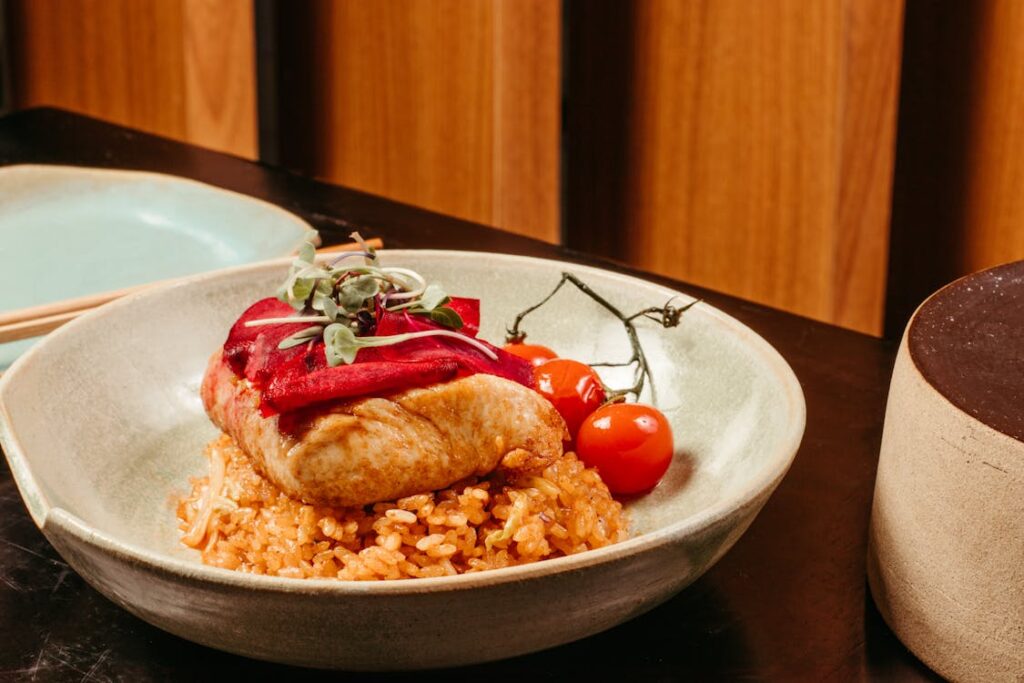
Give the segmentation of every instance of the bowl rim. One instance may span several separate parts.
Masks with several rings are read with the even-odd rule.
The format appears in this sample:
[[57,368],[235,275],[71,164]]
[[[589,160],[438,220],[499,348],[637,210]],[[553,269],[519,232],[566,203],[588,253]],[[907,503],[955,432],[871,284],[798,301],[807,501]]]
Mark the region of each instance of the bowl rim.
[[[93,177],[126,183],[150,182],[154,183],[178,185],[209,194],[221,195],[235,201],[240,201],[273,215],[288,225],[288,230],[295,233],[295,242],[289,253],[293,253],[302,243],[303,238],[315,229],[302,217],[270,201],[195,179],[157,171],[58,164],[35,163],[29,162],[0,166],[0,181],[6,180],[5,176],[54,176],[42,179],[52,183],[56,176],[81,179]],[[254,263],[244,263],[213,271],[188,275],[182,278],[195,278],[229,269],[254,265]]]
[[[314,228],[301,216],[269,201],[194,179],[156,171],[40,163],[16,163],[0,167],[0,191],[9,183],[31,183],[33,187],[46,185],[49,190],[70,183],[96,182],[105,189],[116,188],[126,191],[133,187],[146,185],[161,190],[176,187],[191,197],[204,197],[213,201],[230,203],[235,211],[244,210],[249,216],[262,216],[274,234],[276,247],[272,249],[261,249],[262,253],[235,260],[240,262],[224,268],[232,268],[294,254]],[[132,280],[103,289],[96,288],[84,294],[99,294],[123,287],[152,286],[179,279],[195,277],[207,273],[193,272],[149,282]],[[15,361],[22,354],[9,350],[5,353],[1,350],[16,345],[38,343],[39,336],[0,344],[0,375],[14,363],[9,360],[15,354]],[[76,294],[69,293],[42,304],[56,303],[62,298],[75,298]],[[74,189],[73,196],[80,196],[87,188]],[[15,302],[15,308],[28,304]],[[15,201],[16,209],[24,204]]]
[[[83,543],[130,565],[139,565],[186,580],[207,582],[229,588],[315,595],[418,594],[525,581],[627,559],[632,556],[709,529],[768,497],[785,475],[796,456],[806,425],[806,406],[799,379],[778,351],[749,327],[715,307],[700,301],[693,310],[710,317],[744,342],[782,386],[785,400],[779,402],[789,413],[788,427],[778,447],[767,455],[771,462],[736,495],[724,498],[682,519],[602,548],[521,565],[464,574],[399,581],[348,581],[326,578],[299,579],[243,573],[179,558],[128,543],[93,527],[68,510],[50,505],[37,485],[7,408],[6,396],[24,369],[52,339],[75,334],[80,326],[134,304],[137,300],[160,296],[173,289],[193,286],[209,281],[288,266],[290,258],[235,266],[192,276],[135,293],[102,306],[62,326],[22,355],[0,378],[0,441],[24,502],[37,526],[44,532],[57,531],[71,535]],[[640,283],[662,291],[667,297],[694,297],[657,283],[602,268],[552,259],[499,253],[436,249],[385,249],[379,251],[391,258],[410,256],[471,259],[496,259],[512,264],[552,264],[582,274],[593,273],[625,285]]]

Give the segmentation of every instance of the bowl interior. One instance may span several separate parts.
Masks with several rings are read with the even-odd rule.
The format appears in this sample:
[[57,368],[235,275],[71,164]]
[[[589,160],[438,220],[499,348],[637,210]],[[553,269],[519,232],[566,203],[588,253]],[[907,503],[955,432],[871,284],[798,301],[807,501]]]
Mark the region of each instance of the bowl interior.
[[[216,433],[203,410],[197,393],[208,356],[221,344],[232,321],[254,300],[273,293],[288,267],[282,263],[233,269],[113,303],[66,326],[19,360],[0,384],[5,446],[13,469],[37,523],[42,523],[50,507],[61,507],[107,537],[144,551],[198,562],[197,553],[180,545],[173,509],[175,498],[188,488],[188,478],[206,472],[202,448]],[[744,326],[703,303],[687,312],[677,328],[665,330],[653,323],[641,323],[641,339],[654,371],[654,401],[672,422],[677,453],[667,476],[653,492],[627,504],[634,536],[665,528],[713,510],[724,511],[774,482],[788,466],[803,429],[803,401],[796,378],[773,349]],[[557,282],[563,269],[571,270],[626,313],[664,304],[674,295],[681,304],[690,298],[653,284],[600,270],[528,258],[439,251],[382,251],[384,262],[414,268],[455,294],[482,298],[482,337],[501,344],[505,327],[521,309],[541,299]],[[587,297],[567,287],[523,323],[531,341],[550,346],[561,355],[586,361],[620,361],[629,357],[629,345],[620,323]],[[612,387],[630,384],[629,369],[609,369],[601,374]]]

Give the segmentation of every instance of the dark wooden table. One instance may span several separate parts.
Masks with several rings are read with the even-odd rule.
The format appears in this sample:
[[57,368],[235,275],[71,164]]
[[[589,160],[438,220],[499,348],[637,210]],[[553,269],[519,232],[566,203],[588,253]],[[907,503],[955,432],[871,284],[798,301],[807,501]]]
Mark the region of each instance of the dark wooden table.
[[[772,343],[793,367],[802,384],[807,400],[807,431],[793,467],[753,525],[726,557],[690,588],[645,616],[586,640],[507,661],[422,675],[434,679],[582,678],[730,680],[937,680],[905,649],[882,622],[864,586],[866,533],[893,350],[889,343],[687,285],[633,271],[546,244],[346,189],[315,182],[269,167],[51,109],[16,113],[0,120],[0,164],[45,163],[136,169],[176,174],[269,200],[307,219],[329,241],[340,241],[356,227],[366,236],[381,236],[389,247],[436,247],[526,254],[594,264],[628,272],[692,292],[744,322]],[[324,673],[272,665],[206,649],[160,631],[124,612],[87,586],[56,554],[29,519],[4,461],[0,468],[0,680],[233,680],[245,677],[320,680]]]

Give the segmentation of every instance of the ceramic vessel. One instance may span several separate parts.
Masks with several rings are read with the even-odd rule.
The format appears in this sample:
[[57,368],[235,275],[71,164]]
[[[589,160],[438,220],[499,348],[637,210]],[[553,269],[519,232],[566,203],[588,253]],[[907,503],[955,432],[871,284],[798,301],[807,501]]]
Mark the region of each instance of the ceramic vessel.
[[[19,309],[284,256],[293,252],[312,228],[297,216],[265,201],[184,178],[156,173],[48,165],[10,165],[0,168],[0,311]],[[0,372],[37,340],[28,339],[0,345]]]
[[928,665],[947,678],[959,681],[1024,681],[1024,386],[1024,261],[978,273],[944,288],[923,304],[909,324],[898,353],[891,384],[871,518],[868,569],[869,584],[881,614],[904,643]]
[[[453,577],[370,583],[287,579],[243,574],[204,566],[180,541],[173,513],[173,493],[186,490],[188,477],[206,472],[201,447],[215,435],[196,394],[208,355],[223,342],[228,326],[249,303],[274,291],[287,270],[283,262],[229,270],[114,302],[67,325],[23,356],[0,381],[0,439],[30,514],[59,552],[92,586],[146,621],[196,642],[248,656],[306,666],[371,670],[450,666],[510,657],[585,637],[647,611],[695,580],[726,552],[750,524],[791,463],[803,433],[805,412],[799,384],[785,361],[761,337],[720,311],[702,304],[688,311],[677,329],[643,325],[641,338],[654,369],[656,402],[667,415],[677,436],[675,458],[663,482],[651,493],[628,504],[632,537],[610,547],[529,565]],[[500,342],[504,327],[519,310],[543,297],[568,268],[626,311],[690,297],[650,283],[601,270],[530,258],[440,251],[384,251],[382,261],[414,268],[454,293],[483,299],[481,337]],[[629,355],[621,324],[584,296],[565,290],[528,320],[530,339],[581,360],[612,360]],[[623,385],[624,376],[609,373],[605,380]]]

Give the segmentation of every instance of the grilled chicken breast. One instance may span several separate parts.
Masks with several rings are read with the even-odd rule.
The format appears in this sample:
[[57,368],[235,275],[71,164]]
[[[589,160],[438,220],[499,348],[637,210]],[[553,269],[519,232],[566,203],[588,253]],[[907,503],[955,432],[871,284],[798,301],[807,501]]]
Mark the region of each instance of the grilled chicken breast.
[[441,384],[403,391],[384,398],[368,398],[339,402],[282,416],[262,417],[259,410],[260,393],[246,380],[237,376],[218,351],[211,359],[200,391],[205,408],[213,422],[236,441],[263,474],[289,495],[312,504],[350,506],[388,500],[445,487],[468,476],[487,474],[500,466],[512,470],[540,469],[561,456],[563,439],[568,437],[564,420],[547,400],[527,387],[493,375],[477,374]]

